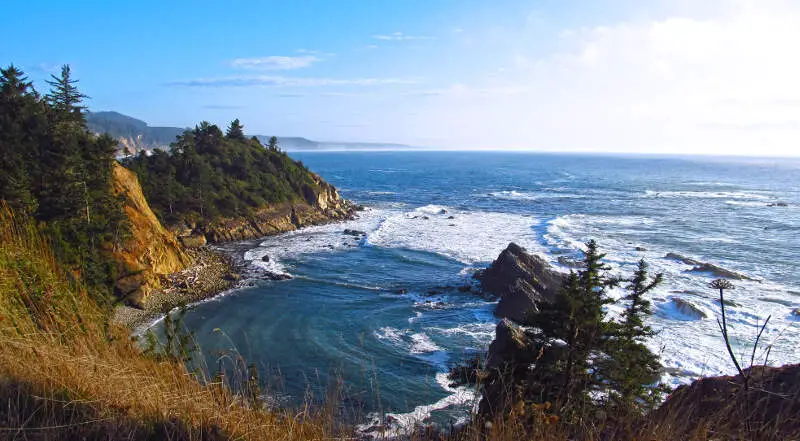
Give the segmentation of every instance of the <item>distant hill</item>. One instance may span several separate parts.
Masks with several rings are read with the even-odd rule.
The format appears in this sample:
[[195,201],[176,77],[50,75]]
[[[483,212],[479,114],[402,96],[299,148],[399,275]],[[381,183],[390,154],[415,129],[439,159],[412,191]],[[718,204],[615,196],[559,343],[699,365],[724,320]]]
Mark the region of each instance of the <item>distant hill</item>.
[[[144,150],[151,150],[155,149],[168,150],[170,145],[174,142],[176,137],[184,132],[187,128],[169,127],[152,127],[143,121],[117,112],[110,111],[106,112],[87,112],[86,119],[89,126],[89,130],[95,133],[107,133],[120,142],[120,155],[126,147],[134,154]],[[402,144],[366,142],[341,142],[315,141],[297,136],[278,136],[278,144],[281,149],[290,152],[337,150],[385,150],[410,149],[414,147]],[[262,144],[268,145],[270,136],[266,135],[255,135]]]
[[172,127],[151,127],[145,122],[132,117],[111,111],[102,112],[87,112],[87,122],[89,130],[96,133],[106,133],[119,141],[121,150],[127,147],[133,154],[143,150],[151,150],[156,148],[167,149],[177,136],[183,133],[187,129]]

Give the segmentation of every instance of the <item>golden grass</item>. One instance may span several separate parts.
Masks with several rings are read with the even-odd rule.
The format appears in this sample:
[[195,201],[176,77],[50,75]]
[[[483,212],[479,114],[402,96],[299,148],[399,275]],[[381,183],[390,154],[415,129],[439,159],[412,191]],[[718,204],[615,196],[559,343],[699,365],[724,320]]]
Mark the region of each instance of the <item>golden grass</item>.
[[46,242],[31,224],[16,218],[7,208],[0,209],[0,381],[3,387],[4,409],[0,415],[0,438],[27,439],[65,439],[66,434],[80,436],[101,431],[117,431],[113,439],[147,439],[160,433],[167,434],[169,439],[206,439],[220,437],[235,439],[272,440],[323,439],[337,436],[333,422],[309,411],[296,415],[275,413],[247,407],[221,383],[203,386],[179,363],[145,358],[131,341],[127,330],[107,323],[107,314],[92,301],[80,287],[63,277]]

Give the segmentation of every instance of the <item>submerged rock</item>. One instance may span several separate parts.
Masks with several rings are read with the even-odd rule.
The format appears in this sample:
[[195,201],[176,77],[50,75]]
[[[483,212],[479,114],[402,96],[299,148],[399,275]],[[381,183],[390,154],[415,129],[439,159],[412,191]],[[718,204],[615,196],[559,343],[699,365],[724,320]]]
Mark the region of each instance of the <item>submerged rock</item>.
[[716,277],[738,280],[745,280],[758,281],[758,280],[742,274],[723,268],[711,263],[700,261],[683,256],[679,254],[670,252],[666,254],[665,258],[678,261],[689,265],[693,265],[693,268],[688,271],[691,272],[702,272],[709,273]]
[[780,201],[779,202],[771,203],[767,204],[768,207],[788,207],[788,203]]
[[343,234],[353,236],[362,236],[366,235],[366,233],[362,231],[350,229],[345,229],[343,233]]
[[796,308],[792,311],[792,315],[795,317],[800,317],[800,308]]
[[637,246],[636,248],[635,246],[635,251],[641,251],[639,252],[647,251],[647,249],[643,247],[639,246]]
[[292,276],[288,274],[282,273],[264,272],[262,278],[267,280],[278,281],[289,280],[293,278]]
[[267,255],[265,255],[260,259],[264,262],[268,262],[270,261],[270,257]]
[[559,256],[557,260],[559,264],[571,269],[576,269],[581,267],[582,263],[576,259],[565,256]]
[[543,301],[553,301],[564,279],[564,274],[557,272],[543,259],[537,256],[528,254],[526,250],[515,243],[511,243],[487,269],[477,272],[475,277],[481,284],[483,291],[499,296],[500,300],[495,313],[498,317],[509,318],[518,322],[523,321],[528,311],[537,309],[536,303]]
[[697,320],[702,319],[707,317],[705,312],[690,302],[680,298],[673,298],[672,302],[676,309],[682,314],[693,319]]

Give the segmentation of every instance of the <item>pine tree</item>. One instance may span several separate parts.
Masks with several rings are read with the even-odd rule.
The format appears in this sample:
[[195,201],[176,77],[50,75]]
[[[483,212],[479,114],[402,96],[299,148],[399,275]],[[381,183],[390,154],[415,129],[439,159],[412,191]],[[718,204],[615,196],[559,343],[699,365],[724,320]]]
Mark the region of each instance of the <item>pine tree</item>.
[[31,213],[36,210],[37,202],[33,184],[39,169],[38,162],[39,139],[47,132],[44,117],[44,110],[39,101],[38,95],[22,71],[12,65],[5,69],[0,69],[0,199],[5,200],[10,207],[19,211]]
[[52,87],[51,91],[46,97],[48,102],[54,111],[55,116],[57,121],[64,121],[75,122],[85,127],[86,123],[83,113],[87,106],[80,105],[87,96],[79,92],[76,85],[78,81],[72,79],[70,66],[65,64],[62,67],[60,76],[51,75],[52,80],[46,82]]
[[601,364],[601,369],[607,382],[610,402],[623,410],[646,408],[658,403],[658,396],[663,387],[653,385],[658,379],[661,367],[658,357],[645,344],[646,339],[656,334],[644,321],[652,314],[650,303],[644,296],[663,281],[663,274],[658,274],[652,278],[648,277],[648,264],[642,258],[626,288],[628,293],[623,299],[627,304],[620,323],[608,323],[613,335],[608,341],[605,350],[607,357]]
[[556,401],[564,408],[577,406],[588,401],[590,390],[603,382],[597,371],[598,365],[591,360],[603,348],[604,342],[608,337],[604,307],[614,301],[608,297],[607,290],[619,283],[618,279],[607,276],[609,267],[602,262],[605,254],[599,253],[596,241],[587,242],[582,268],[576,273],[571,271],[554,302],[540,305],[540,311],[532,314],[526,321],[528,325],[537,327],[542,331],[535,336],[536,344],[542,354],[533,371],[534,381],[539,386],[535,394],[547,401]]
[[243,127],[238,119],[234,119],[230,124],[226,132],[226,137],[230,139],[242,140],[246,139],[245,138],[243,130]]
[[269,139],[268,148],[269,150],[273,152],[278,152],[279,150],[277,137],[273,136]]

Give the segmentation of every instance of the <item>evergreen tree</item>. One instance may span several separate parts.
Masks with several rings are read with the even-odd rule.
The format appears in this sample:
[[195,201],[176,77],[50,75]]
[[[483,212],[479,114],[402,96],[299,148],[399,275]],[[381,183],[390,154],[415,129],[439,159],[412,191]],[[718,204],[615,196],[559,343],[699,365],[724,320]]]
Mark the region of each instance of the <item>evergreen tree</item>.
[[633,408],[647,407],[658,403],[659,392],[664,388],[651,386],[658,380],[661,367],[658,357],[645,344],[646,339],[656,334],[644,321],[652,314],[650,303],[644,296],[663,281],[663,274],[658,274],[652,278],[648,277],[648,264],[642,259],[626,287],[628,293],[623,299],[627,304],[620,323],[610,323],[614,336],[609,340],[605,351],[608,356],[602,364],[607,378],[611,403],[629,410]]
[[240,123],[239,119],[234,119],[230,124],[226,132],[226,137],[230,139],[244,140],[245,138],[243,130],[243,126]]
[[273,152],[278,152],[279,150],[278,141],[277,137],[273,136],[269,139],[268,145],[268,149]]
[[605,394],[612,402],[629,410],[653,402],[660,388],[651,385],[658,379],[660,364],[657,356],[650,351],[643,342],[654,333],[644,320],[651,314],[650,303],[643,297],[663,280],[660,274],[651,279],[648,275],[646,263],[642,260],[626,287],[628,294],[624,299],[627,303],[620,323],[606,317],[605,307],[615,302],[608,296],[608,290],[618,285],[621,279],[611,276],[595,241],[590,241],[586,245],[581,269],[568,275],[554,301],[540,304],[538,311],[532,312],[525,320],[532,343],[529,356],[516,361],[523,365],[512,370],[514,377],[509,379],[521,393],[521,398],[539,403],[547,401],[556,403],[564,416],[585,414],[597,404],[597,397]]
[[70,66],[65,64],[62,67],[60,76],[51,75],[52,80],[46,82],[53,88],[46,97],[54,112],[57,121],[68,121],[77,123],[85,127],[86,123],[83,113],[86,107],[80,104],[87,96],[79,92],[76,85],[78,81],[72,79]]
[[5,69],[0,69],[0,199],[5,200],[12,208],[24,212],[34,212],[37,206],[34,186],[35,178],[39,170],[37,163],[40,139],[46,132],[46,122],[44,118],[44,109],[39,101],[38,95],[22,71],[12,65]]
[[115,264],[109,251],[127,237],[127,225],[120,198],[113,194],[112,173],[115,162],[116,141],[106,136],[96,137],[87,131],[81,101],[85,96],[77,90],[68,66],[64,66],[61,77],[54,77],[52,90],[43,100],[18,68],[11,66],[0,70],[0,198],[13,208],[33,216],[50,240],[57,260],[75,274],[79,274],[85,286],[98,295],[107,295],[114,280]]

